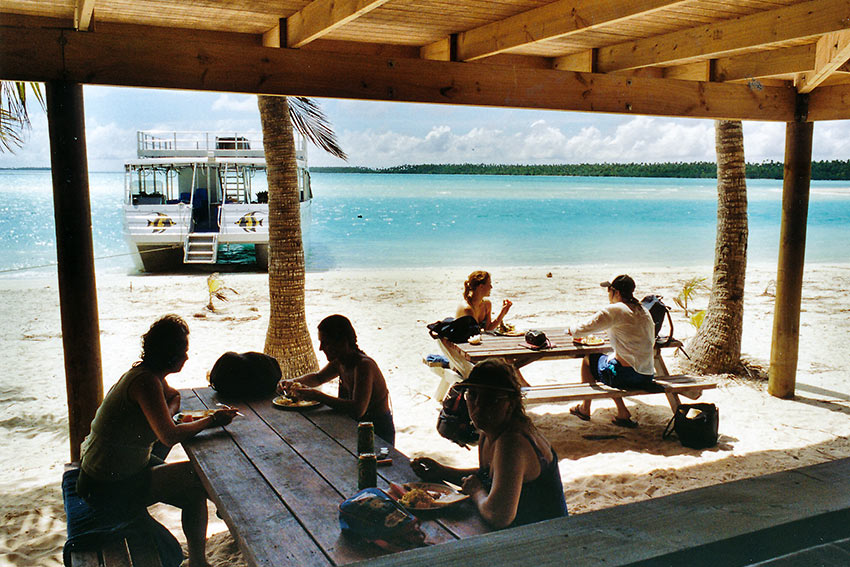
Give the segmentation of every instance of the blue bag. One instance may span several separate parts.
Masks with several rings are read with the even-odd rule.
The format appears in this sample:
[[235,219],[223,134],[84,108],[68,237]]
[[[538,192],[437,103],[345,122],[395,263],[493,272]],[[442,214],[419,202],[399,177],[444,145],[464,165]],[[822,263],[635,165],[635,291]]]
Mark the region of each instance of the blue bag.
[[400,551],[425,545],[425,534],[421,530],[417,519],[382,490],[375,488],[365,488],[343,501],[339,506],[339,521],[343,532],[367,541],[389,551]]

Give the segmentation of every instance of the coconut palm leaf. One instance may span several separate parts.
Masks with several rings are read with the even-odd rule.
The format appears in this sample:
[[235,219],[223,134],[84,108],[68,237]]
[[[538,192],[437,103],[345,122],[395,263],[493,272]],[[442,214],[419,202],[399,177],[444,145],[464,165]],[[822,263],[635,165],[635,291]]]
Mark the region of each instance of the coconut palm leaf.
[[303,97],[289,97],[289,114],[294,127],[304,136],[314,144],[334,156],[347,160],[347,156],[339,144],[329,121],[317,102],[309,98]]
[[27,106],[27,88],[28,84],[42,110],[46,108],[43,94],[39,83],[32,83],[9,81],[1,81],[0,86],[0,151],[7,151],[14,152],[14,149],[22,146],[24,141],[24,131],[30,128],[30,121]]

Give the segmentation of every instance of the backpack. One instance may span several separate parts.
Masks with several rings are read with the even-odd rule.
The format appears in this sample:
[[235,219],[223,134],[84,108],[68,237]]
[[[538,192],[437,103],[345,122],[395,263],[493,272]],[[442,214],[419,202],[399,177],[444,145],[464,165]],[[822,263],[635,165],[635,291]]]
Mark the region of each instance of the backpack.
[[479,434],[471,420],[462,389],[452,386],[443,401],[437,424],[437,431],[443,437],[452,441],[465,448],[478,442]]
[[219,357],[209,374],[210,386],[224,397],[247,398],[263,397],[273,394],[282,375],[280,367],[277,361],[274,357],[258,352],[248,352],[240,354],[232,351],[225,353]]
[[[670,308],[661,301],[662,295],[646,295],[641,301],[641,305],[648,311],[654,323],[656,348],[666,347],[674,340],[673,333],[673,324],[670,312]],[[669,329],[668,335],[663,336],[660,333],[666,319]]]
[[429,333],[433,339],[444,338],[454,343],[466,343],[470,337],[481,334],[481,330],[479,325],[475,318],[469,315],[458,318],[449,317],[428,325]]

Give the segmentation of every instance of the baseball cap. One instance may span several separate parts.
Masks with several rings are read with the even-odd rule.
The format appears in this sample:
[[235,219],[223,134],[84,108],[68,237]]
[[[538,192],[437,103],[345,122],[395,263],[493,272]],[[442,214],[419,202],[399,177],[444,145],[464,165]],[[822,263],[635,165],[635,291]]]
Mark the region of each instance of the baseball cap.
[[600,287],[612,288],[620,292],[621,295],[625,297],[632,297],[635,287],[635,281],[629,276],[624,274],[616,276],[612,282],[606,281],[600,283]]

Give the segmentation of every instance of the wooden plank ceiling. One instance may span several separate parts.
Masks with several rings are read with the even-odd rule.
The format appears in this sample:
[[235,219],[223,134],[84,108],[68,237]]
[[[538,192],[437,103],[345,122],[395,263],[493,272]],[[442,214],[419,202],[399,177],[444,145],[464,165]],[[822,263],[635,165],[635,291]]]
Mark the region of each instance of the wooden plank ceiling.
[[85,83],[388,100],[755,120],[842,119],[850,118],[850,0],[557,0],[313,0],[0,0],[0,78],[19,80],[66,79]]

